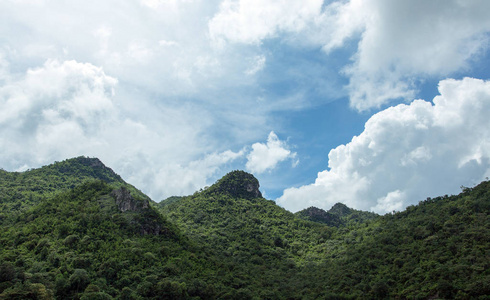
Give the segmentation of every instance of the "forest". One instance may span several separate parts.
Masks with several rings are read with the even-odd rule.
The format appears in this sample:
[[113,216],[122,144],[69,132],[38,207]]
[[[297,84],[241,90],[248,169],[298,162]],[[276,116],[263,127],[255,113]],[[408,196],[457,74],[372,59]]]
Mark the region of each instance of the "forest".
[[211,186],[186,197],[172,197],[157,203],[120,177],[96,158],[78,157],[23,172],[0,171],[0,299],[490,299],[490,181],[485,181],[474,187],[463,187],[460,194],[428,198],[399,212],[382,215],[353,209],[339,203],[327,211],[312,207],[293,214],[261,196],[258,179],[243,171],[230,172]]

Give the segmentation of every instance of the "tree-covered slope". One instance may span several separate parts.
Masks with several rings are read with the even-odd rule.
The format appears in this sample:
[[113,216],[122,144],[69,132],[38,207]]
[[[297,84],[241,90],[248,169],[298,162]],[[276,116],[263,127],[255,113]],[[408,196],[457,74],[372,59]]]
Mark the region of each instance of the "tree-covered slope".
[[0,202],[2,209],[0,216],[0,299],[145,299],[174,299],[198,296],[205,298],[214,295],[209,277],[199,272],[204,268],[211,274],[215,273],[215,262],[203,253],[170,222],[153,208],[148,197],[124,181],[110,169],[106,167],[97,159],[79,157],[41,168],[20,173],[2,171]]
[[474,188],[465,188],[461,195],[439,197],[422,201],[418,205],[408,207],[405,211],[385,215],[356,228],[340,229],[332,237],[331,243],[336,241],[344,246],[343,250],[338,257],[326,255],[326,259],[322,264],[316,265],[303,273],[311,291],[323,284],[328,288],[316,294],[325,297],[335,295],[355,298],[402,299],[487,299],[490,294],[490,182],[484,182]]
[[12,218],[5,219],[0,225],[0,299],[185,299],[195,297],[199,299],[213,299],[222,288],[219,281],[215,281],[219,263],[197,245],[181,234],[177,228],[151,206],[146,198],[132,197],[126,188],[116,188],[102,181],[98,180],[85,183],[46,199]]
[[[291,299],[318,298],[355,299],[387,299],[391,298],[408,299],[462,299],[485,298],[489,293],[490,234],[489,229],[490,184],[485,182],[456,196],[446,196],[427,200],[402,212],[383,216],[351,209],[339,203],[326,213],[338,217],[339,225],[333,226],[305,221],[267,200],[243,195],[234,197],[229,190],[231,181],[239,184],[241,173],[230,173],[207,190],[163,207],[163,211],[190,237],[213,249],[219,260],[231,270],[226,274],[234,279],[224,283],[239,286],[261,298]],[[244,190],[243,185],[230,190]]]
[[[487,299],[490,292],[490,182],[484,182],[473,188],[465,188],[460,195],[428,199],[401,212],[382,216],[349,208],[342,204],[336,204],[327,212],[313,208],[294,214],[263,198],[259,190],[259,182],[250,174],[240,171],[231,172],[210,187],[191,196],[170,198],[165,204],[153,205],[149,198],[128,184],[98,160],[81,157],[22,173],[2,172],[0,201],[0,299],[416,299]],[[328,225],[324,216],[333,217],[336,223]]]
[[316,261],[320,258],[308,252],[311,245],[315,245],[320,241],[328,239],[332,233],[332,229],[317,223],[301,220],[288,211],[276,205],[274,201],[266,200],[260,196],[258,181],[252,175],[241,171],[235,171],[228,174],[206,190],[162,207],[161,211],[192,239],[206,246],[222,263],[226,271],[223,275],[224,284],[236,288],[225,296],[232,298],[238,297],[239,294],[246,298],[254,296],[258,299],[277,299],[301,296],[301,291],[292,290],[288,283],[307,260]]
[[144,194],[139,191],[134,187],[128,184],[118,175],[111,169],[107,167],[97,158],[79,157],[55,163],[38,169],[34,169],[23,172],[10,172],[0,169],[0,199],[2,200],[0,204],[0,213],[7,212],[10,214],[20,211],[34,204],[38,203],[40,199],[52,196],[53,194],[70,189],[88,180],[98,179],[116,186],[126,186],[133,194],[147,198]]
[[352,209],[341,203],[336,203],[332,208],[327,211],[319,208],[314,207],[310,207],[300,211],[295,214],[298,218],[311,221],[320,223],[335,227],[352,225],[369,221],[374,219],[378,217],[376,213]]

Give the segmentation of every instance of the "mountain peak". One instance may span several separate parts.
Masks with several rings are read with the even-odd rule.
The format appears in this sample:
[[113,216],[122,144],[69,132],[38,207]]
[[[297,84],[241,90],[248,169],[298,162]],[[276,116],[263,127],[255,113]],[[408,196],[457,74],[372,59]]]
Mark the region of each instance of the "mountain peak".
[[295,213],[295,215],[302,219],[308,220],[329,225],[329,226],[333,226],[337,227],[341,224],[341,220],[339,216],[331,213],[319,208],[313,206]]
[[58,172],[64,174],[71,174],[79,176],[87,176],[103,180],[107,182],[122,181],[122,178],[117,174],[110,168],[104,165],[100,159],[96,158],[92,158],[83,156],[79,156],[74,158],[68,159],[61,162],[57,162],[47,168],[52,168]]
[[349,215],[352,213],[352,209],[342,203],[335,203],[337,204],[333,205],[331,209],[327,211],[330,213],[338,216],[341,217],[348,215]]
[[234,197],[239,198],[251,199],[254,198],[261,198],[262,195],[259,189],[260,185],[259,182],[253,175],[243,171],[236,170],[231,172],[227,174],[219,180],[212,186],[208,190],[209,192],[226,193]]

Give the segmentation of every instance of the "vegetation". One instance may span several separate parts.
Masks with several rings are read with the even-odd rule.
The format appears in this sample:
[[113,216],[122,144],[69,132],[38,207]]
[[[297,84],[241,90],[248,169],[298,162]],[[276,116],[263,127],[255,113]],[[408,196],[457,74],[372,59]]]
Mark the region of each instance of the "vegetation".
[[463,188],[461,195],[430,198],[401,212],[381,216],[352,209],[338,203],[328,211],[312,207],[294,214],[261,197],[258,180],[243,171],[231,172],[210,187],[187,197],[174,197],[156,204],[96,159],[80,157],[26,172],[0,172],[0,299],[359,299],[487,299],[490,294],[490,219],[490,182],[484,182],[473,188]]
[[325,224],[331,226],[337,227],[342,226],[347,226],[351,224],[359,223],[363,223],[369,220],[375,219],[379,216],[375,213],[363,211],[352,209],[341,203],[336,203],[328,212],[324,210],[314,207],[309,207],[294,214],[298,217],[302,219]]

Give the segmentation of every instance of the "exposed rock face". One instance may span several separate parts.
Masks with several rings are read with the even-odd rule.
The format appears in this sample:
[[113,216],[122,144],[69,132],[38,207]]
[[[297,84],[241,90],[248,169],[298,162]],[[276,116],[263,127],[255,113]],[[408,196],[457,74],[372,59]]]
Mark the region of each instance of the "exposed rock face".
[[122,188],[112,191],[112,195],[115,199],[116,204],[118,208],[121,212],[130,211],[139,211],[149,208],[149,201],[145,199],[143,200],[137,200],[133,198],[128,189],[121,187]]
[[261,197],[262,197],[262,195],[259,189],[259,184],[257,180],[257,184],[249,183],[246,186],[246,191],[251,194],[254,198]]
[[171,235],[171,231],[161,223],[161,219],[157,212],[151,208],[147,199],[134,199],[129,190],[124,187],[122,187],[113,191],[111,195],[114,197],[116,205],[121,212],[127,212],[131,224],[135,225],[140,234],[145,235],[164,235],[168,236]]
[[255,198],[261,198],[262,195],[259,189],[260,186],[258,180],[251,174],[247,173],[243,171],[234,171],[229,173],[222,178],[214,185],[208,190],[213,192],[224,193],[230,194],[232,197],[250,199]]

